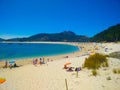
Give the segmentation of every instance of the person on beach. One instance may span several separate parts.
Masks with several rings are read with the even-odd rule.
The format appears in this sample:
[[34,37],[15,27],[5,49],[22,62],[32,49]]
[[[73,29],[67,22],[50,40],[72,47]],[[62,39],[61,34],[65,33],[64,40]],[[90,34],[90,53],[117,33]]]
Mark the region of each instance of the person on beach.
[[10,69],[12,69],[12,64],[9,65]]
[[42,65],[42,58],[40,58],[40,60],[39,64]]
[[13,66],[14,67],[19,67],[15,62]]
[[32,63],[34,64],[32,65],[35,65],[35,61],[34,58]]
[[6,65],[2,68],[7,68],[8,66],[8,61],[6,59],[5,64]]
[[45,64],[44,58],[42,64]]
[[42,65],[42,61],[41,58],[39,64]]
[[38,59],[34,59],[36,60],[33,60],[33,65],[36,65],[38,61]]
[[40,58],[40,62],[42,59],[43,58]]
[[35,64],[39,63],[38,62],[38,59],[35,59]]
[[72,72],[73,71],[72,67],[70,67],[67,69],[68,72]]

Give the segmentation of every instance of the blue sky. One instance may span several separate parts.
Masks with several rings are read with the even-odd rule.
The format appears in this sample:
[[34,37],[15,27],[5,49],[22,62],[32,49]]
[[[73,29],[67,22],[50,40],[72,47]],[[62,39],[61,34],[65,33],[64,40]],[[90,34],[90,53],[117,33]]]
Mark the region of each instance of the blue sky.
[[106,29],[110,26],[120,23],[120,0],[0,0],[0,38],[7,38],[20,37],[33,35],[39,33],[56,33],[61,32],[66,30],[70,30],[74,32],[79,35],[85,35],[90,37]]

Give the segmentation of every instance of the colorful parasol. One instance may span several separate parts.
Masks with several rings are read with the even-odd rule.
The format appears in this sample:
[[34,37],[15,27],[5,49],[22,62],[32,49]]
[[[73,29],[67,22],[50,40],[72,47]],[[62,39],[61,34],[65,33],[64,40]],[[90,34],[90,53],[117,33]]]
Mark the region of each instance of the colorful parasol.
[[4,83],[6,80],[5,78],[0,78],[0,84]]
[[70,63],[72,62],[68,62],[63,65],[65,66],[72,64]]

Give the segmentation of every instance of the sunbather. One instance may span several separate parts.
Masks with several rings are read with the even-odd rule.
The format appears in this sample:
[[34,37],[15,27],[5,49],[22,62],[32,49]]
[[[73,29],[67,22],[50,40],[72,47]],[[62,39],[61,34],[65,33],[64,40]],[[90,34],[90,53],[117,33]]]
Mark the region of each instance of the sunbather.
[[72,72],[73,71],[72,67],[69,67],[67,71]]

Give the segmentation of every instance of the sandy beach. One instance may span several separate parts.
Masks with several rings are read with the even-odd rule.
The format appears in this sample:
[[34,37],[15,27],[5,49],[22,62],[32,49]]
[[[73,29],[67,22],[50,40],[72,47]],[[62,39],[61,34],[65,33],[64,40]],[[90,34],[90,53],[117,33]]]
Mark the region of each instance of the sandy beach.
[[[68,54],[55,56],[47,57],[45,57],[45,60],[46,64],[40,65],[39,64],[35,66],[32,63],[33,58],[31,58],[27,60],[25,59],[21,60],[17,60],[16,62],[18,65],[22,65],[22,66],[15,68],[9,69],[11,68],[5,68],[7,69],[0,68],[0,77],[5,78],[6,80],[6,82],[2,84],[0,84],[0,90],[67,90],[66,87],[65,79],[67,80],[68,90],[119,90],[120,88],[120,74],[115,74],[113,73],[113,69],[117,68],[120,69],[120,60],[118,59],[112,58],[108,58],[109,66],[110,67],[98,69],[98,73],[99,73],[96,77],[91,75],[91,70],[86,69],[82,69],[82,70],[78,72],[78,76],[77,78],[77,74],[75,71],[71,72],[68,72],[64,69],[63,68],[65,63],[70,62],[71,62],[70,66],[73,67],[82,67],[83,64],[86,58],[91,54],[96,52],[106,54],[112,53],[110,52],[120,51],[120,43],[66,43],[69,44],[75,45],[82,48],[81,51],[76,52]],[[4,62],[2,60],[0,63],[0,67],[2,67],[4,66]],[[110,79],[109,80],[106,78],[110,77]],[[47,60],[49,57],[49,63]],[[107,51],[105,50],[107,47]],[[68,58],[65,57],[68,56]]]

